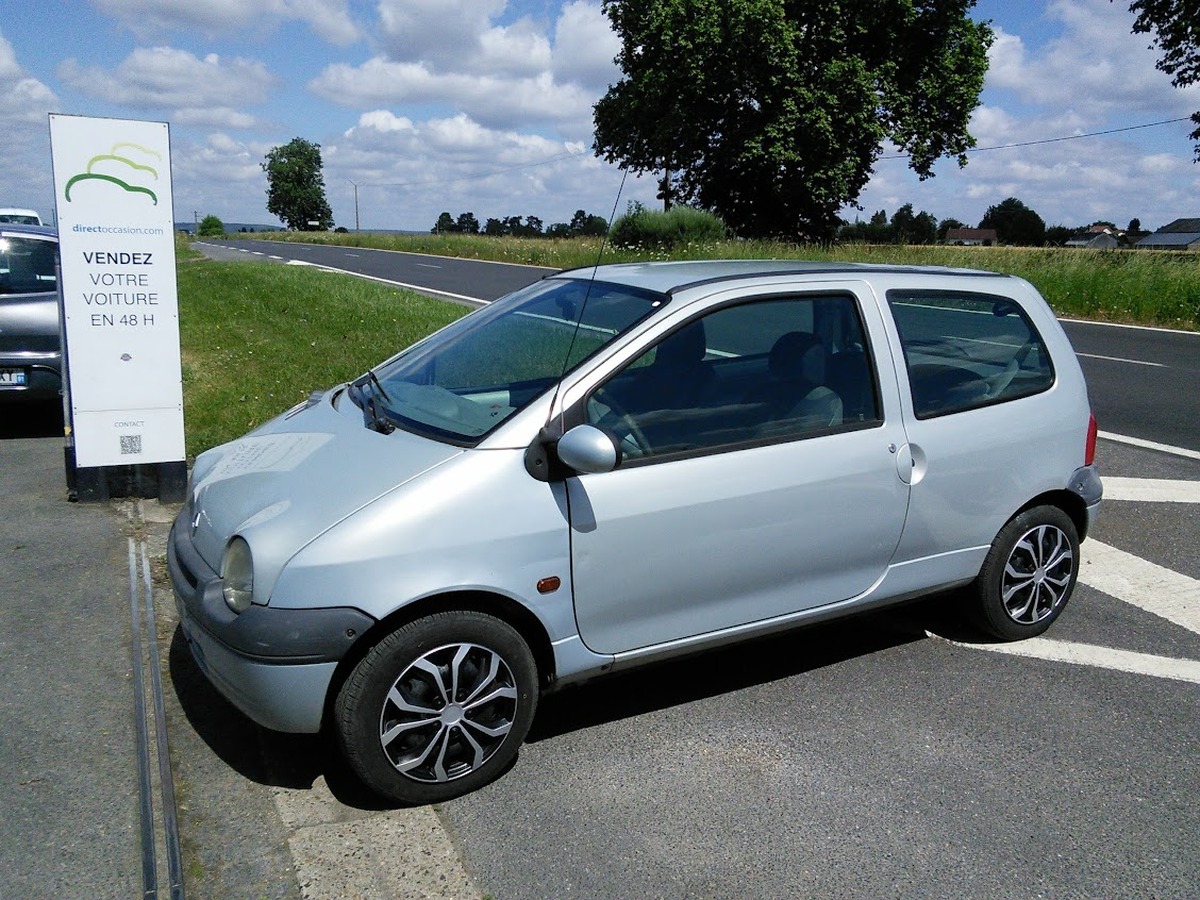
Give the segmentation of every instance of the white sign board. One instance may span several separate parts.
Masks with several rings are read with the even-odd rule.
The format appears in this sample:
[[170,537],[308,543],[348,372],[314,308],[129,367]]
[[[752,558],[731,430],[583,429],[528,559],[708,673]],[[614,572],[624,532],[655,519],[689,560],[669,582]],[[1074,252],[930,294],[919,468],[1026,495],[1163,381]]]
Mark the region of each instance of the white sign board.
[[50,130],[60,251],[67,364],[77,467],[88,467],[181,461],[185,458],[181,367],[168,126],[164,123],[50,114]]

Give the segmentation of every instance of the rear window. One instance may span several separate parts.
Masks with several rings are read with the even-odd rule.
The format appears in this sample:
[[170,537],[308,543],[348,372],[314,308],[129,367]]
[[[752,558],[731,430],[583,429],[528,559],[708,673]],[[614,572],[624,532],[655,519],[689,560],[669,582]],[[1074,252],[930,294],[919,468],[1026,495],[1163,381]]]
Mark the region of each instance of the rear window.
[[0,294],[22,294],[54,291],[57,285],[56,272],[56,242],[52,240],[0,232]]
[[1019,304],[1006,297],[982,294],[890,291],[887,298],[901,339],[916,416],[924,419],[963,411],[1036,394],[1049,388],[1054,383],[1054,371],[1043,340]]

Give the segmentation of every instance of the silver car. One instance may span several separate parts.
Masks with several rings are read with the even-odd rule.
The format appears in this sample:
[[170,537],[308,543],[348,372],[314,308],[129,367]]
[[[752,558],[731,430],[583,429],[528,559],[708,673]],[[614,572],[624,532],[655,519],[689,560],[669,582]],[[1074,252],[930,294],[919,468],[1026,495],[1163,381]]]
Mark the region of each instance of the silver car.
[[962,604],[984,630],[1005,641],[1040,634],[1062,613],[1076,581],[1080,548],[1102,495],[1093,460],[1096,429],[1080,368],[1062,329],[1037,291],[1020,279],[976,271],[789,262],[737,261],[614,265],[555,274],[467,316],[345,385],[321,393],[246,436],[198,457],[186,506],[174,524],[169,560],[184,632],[199,665],[219,690],[258,724],[285,732],[333,730],[352,769],[374,790],[404,804],[437,802],[477,788],[505,771],[530,727],[540,694],[567,684],[956,587]]
[[0,224],[0,407],[18,402],[49,401],[60,397],[62,364],[56,270],[58,246],[55,230],[49,228],[16,224]]

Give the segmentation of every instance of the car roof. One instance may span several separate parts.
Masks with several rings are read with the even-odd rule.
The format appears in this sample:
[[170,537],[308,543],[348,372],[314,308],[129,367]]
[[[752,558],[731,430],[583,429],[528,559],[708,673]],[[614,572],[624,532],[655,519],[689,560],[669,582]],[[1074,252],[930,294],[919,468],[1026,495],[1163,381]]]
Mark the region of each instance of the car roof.
[[819,261],[745,259],[630,263],[611,264],[568,270],[549,276],[614,283],[667,294],[708,282],[772,276],[816,276],[840,274],[870,275],[884,273],[941,276],[1005,277],[992,272],[964,268]]
[[51,239],[57,241],[57,232],[54,227],[45,225],[39,226],[15,223],[0,223],[0,232],[11,235],[24,234],[38,237]]

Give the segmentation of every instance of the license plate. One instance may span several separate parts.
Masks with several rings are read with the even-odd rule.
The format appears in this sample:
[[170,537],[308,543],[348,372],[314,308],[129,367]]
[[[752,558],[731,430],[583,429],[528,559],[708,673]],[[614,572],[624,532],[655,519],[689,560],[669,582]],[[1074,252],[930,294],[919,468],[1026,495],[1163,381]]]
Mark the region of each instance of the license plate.
[[26,386],[26,372],[22,369],[0,369],[0,387],[9,386]]

